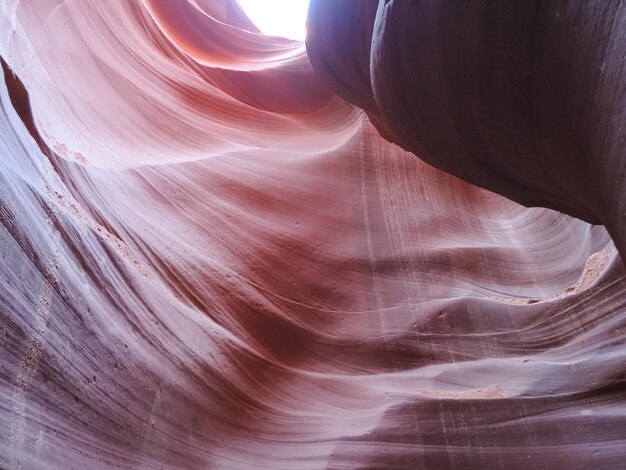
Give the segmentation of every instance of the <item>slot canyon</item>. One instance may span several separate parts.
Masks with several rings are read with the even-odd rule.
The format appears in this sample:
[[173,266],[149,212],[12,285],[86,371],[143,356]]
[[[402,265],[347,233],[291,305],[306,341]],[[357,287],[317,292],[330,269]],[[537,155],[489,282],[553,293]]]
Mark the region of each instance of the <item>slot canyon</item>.
[[0,469],[252,470],[391,469],[622,470],[626,465],[626,189],[626,2],[615,0],[310,0],[304,41],[263,34],[236,0],[0,0]]

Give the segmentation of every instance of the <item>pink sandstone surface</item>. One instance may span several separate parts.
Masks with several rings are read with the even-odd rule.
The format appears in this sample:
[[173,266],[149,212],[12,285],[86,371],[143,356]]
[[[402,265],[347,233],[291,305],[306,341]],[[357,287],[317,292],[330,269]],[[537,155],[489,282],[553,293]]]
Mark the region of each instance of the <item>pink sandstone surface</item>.
[[626,275],[620,256],[626,256],[626,161],[623,156],[626,110],[626,7],[621,1],[516,1],[312,0],[306,43],[262,35],[234,0],[3,0],[0,4],[0,442],[0,469],[623,469],[626,461]]

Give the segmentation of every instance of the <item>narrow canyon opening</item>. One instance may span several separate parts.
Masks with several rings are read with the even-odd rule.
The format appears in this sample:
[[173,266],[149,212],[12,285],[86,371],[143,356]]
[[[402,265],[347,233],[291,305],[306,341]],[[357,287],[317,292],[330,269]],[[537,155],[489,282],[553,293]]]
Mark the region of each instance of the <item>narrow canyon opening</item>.
[[250,19],[260,30],[263,34],[277,36],[300,41],[304,41],[306,34],[306,30],[305,26],[307,13],[310,0],[238,0],[240,5]]

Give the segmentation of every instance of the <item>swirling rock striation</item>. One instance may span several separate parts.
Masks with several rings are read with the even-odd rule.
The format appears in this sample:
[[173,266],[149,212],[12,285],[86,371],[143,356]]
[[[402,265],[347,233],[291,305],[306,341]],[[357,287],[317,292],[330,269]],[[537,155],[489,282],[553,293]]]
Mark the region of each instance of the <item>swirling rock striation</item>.
[[[514,80],[516,56],[498,42],[490,60],[499,61],[497,71],[476,71],[475,57],[465,53],[444,67],[400,47],[390,57],[383,51],[396,41],[415,41],[408,23],[418,15],[426,55],[441,52],[427,25],[450,29],[451,41],[491,32],[480,22],[503,11],[480,10],[473,1],[464,13],[436,9],[451,2],[315,1],[310,9],[308,44],[262,36],[233,1],[179,0],[38,2],[10,0],[0,4],[0,108],[0,467],[14,469],[103,469],[536,468],[620,468],[626,453],[626,388],[624,378],[626,321],[625,272],[608,232],[596,222],[604,222],[623,253],[615,205],[603,205],[611,190],[600,177],[619,161],[595,147],[586,185],[580,187],[582,146],[599,135],[580,133],[569,144],[572,166],[547,179],[566,151],[557,140],[528,156],[528,124],[498,78]],[[456,63],[467,66],[468,90],[442,79],[448,106],[439,106],[443,94],[402,81],[430,79]],[[605,94],[593,98],[593,125],[602,126]],[[478,79],[490,79],[493,104],[475,90]],[[468,149],[481,149],[481,163],[466,172]],[[469,18],[465,29],[445,28],[451,17]],[[522,202],[560,209],[526,208],[488,189]],[[540,24],[547,12],[537,7],[534,18]],[[396,63],[398,75],[389,77],[389,63]],[[482,189],[447,173],[442,169],[487,188]],[[414,77],[416,57],[424,67]],[[530,173],[544,176],[525,184]],[[586,78],[567,72],[570,80]]]
[[[314,67],[337,93],[366,110],[383,135],[438,168],[526,205],[549,207],[593,223],[606,225],[623,255],[626,251],[626,198],[622,189],[626,178],[622,149],[626,96],[625,68],[626,10],[622,2],[539,0],[527,2],[504,1],[500,2],[358,1],[313,0],[308,47]],[[346,15],[351,16],[347,27],[341,27]]]

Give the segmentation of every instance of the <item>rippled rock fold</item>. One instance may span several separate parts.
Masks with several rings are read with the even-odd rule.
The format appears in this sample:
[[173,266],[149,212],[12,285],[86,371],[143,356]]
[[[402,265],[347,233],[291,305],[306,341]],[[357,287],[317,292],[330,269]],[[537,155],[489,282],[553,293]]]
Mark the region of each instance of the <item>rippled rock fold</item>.
[[262,35],[234,0],[3,1],[0,5],[0,395],[0,469],[399,469],[432,468],[487,469],[622,468],[626,452],[626,278],[620,255],[626,253],[623,139],[625,7],[618,1],[441,2],[398,0],[311,0],[306,43]]

